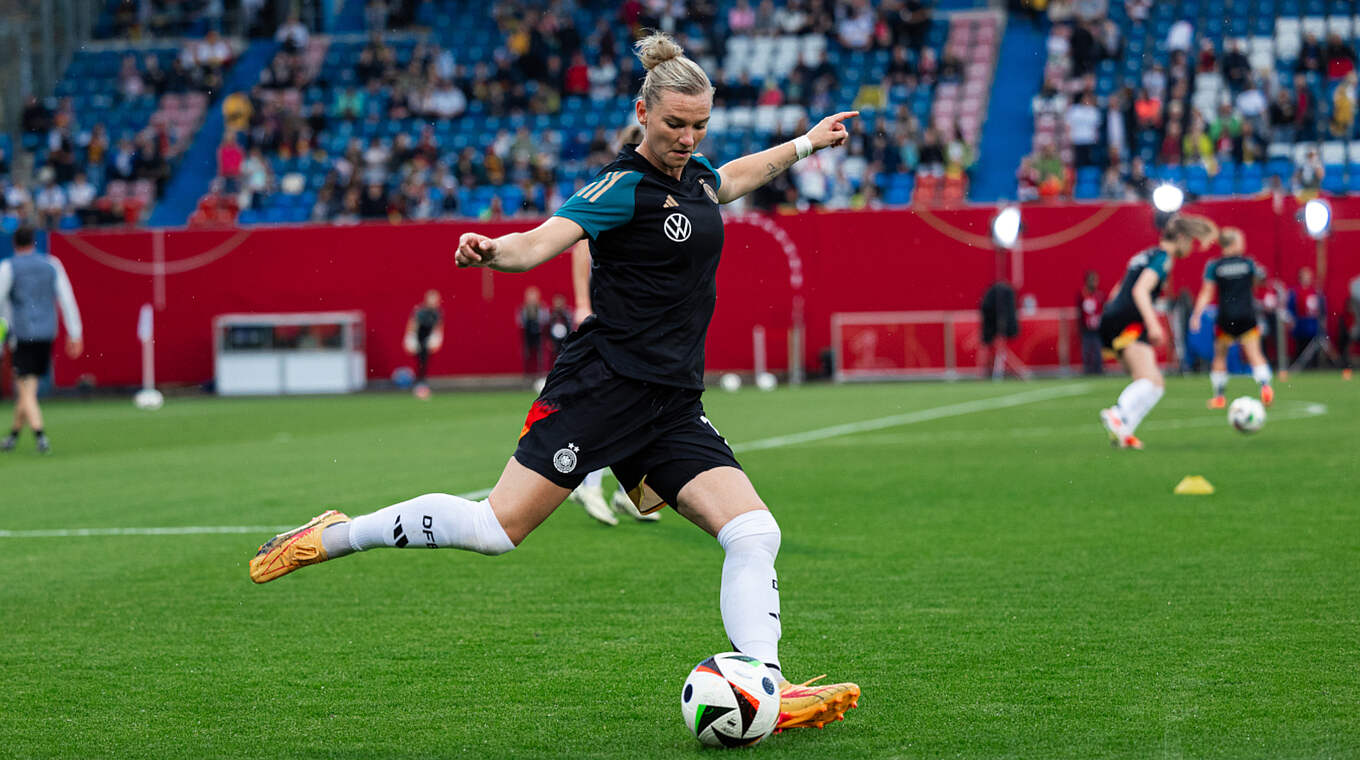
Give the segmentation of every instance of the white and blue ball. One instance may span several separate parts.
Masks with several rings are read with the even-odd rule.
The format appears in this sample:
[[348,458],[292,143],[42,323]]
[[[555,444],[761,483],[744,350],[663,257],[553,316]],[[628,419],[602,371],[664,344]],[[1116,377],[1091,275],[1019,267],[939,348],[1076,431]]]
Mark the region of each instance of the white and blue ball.
[[1264,405],[1255,398],[1247,396],[1235,398],[1228,407],[1227,418],[1232,427],[1243,433],[1253,433],[1259,431],[1263,426],[1266,420],[1266,413]]
[[780,710],[779,689],[767,667],[758,660],[737,652],[728,652],[715,655],[698,664],[686,679],[682,692],[682,711],[686,724],[703,745],[718,747],[738,747],[756,744],[771,734],[776,726]]

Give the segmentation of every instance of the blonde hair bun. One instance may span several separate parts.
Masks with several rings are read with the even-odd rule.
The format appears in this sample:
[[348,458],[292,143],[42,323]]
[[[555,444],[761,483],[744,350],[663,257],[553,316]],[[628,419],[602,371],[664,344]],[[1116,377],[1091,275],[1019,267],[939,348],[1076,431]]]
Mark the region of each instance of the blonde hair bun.
[[665,32],[653,31],[633,45],[635,53],[647,71],[639,93],[641,100],[649,107],[654,107],[659,101],[663,91],[672,91],[687,95],[712,95],[714,89],[707,75],[699,65],[683,55],[683,48]]
[[635,53],[646,70],[650,71],[660,63],[683,56],[683,48],[664,32],[656,31],[638,40],[633,46]]

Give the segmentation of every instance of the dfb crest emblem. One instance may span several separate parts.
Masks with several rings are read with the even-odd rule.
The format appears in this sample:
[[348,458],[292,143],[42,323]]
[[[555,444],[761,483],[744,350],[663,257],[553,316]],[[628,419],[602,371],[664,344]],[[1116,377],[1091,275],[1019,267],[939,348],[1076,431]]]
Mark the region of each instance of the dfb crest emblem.
[[576,468],[578,459],[579,448],[573,443],[568,443],[566,447],[560,449],[554,454],[553,461],[554,467],[560,472],[564,474],[570,473]]
[[699,182],[706,194],[714,204],[720,203],[718,196],[714,189],[701,179]]

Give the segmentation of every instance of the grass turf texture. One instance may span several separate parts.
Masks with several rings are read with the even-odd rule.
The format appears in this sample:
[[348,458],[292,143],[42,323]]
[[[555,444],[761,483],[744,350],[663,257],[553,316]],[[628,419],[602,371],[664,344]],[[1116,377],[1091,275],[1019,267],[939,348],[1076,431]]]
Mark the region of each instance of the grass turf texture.
[[[1084,394],[742,454],[742,461],[781,521],[782,656],[790,676],[857,680],[865,696],[843,724],[777,735],[754,751],[764,757],[1335,757],[1360,755],[1360,546],[1356,502],[1359,387],[1322,374],[1285,383],[1263,433],[1243,437],[1203,406],[1208,382],[1175,380],[1141,432],[1147,452],[1111,451],[1094,412],[1112,401],[1125,380],[1092,381]],[[498,559],[451,551],[378,550],[307,570],[259,588],[248,581],[246,562],[268,534],[1,538],[0,754],[17,757],[704,757],[680,719],[678,691],[694,662],[728,648],[716,606],[722,554],[715,541],[671,512],[659,523],[601,527],[568,502],[516,551]],[[0,529],[297,524],[329,505],[356,514],[427,491],[465,492],[491,485],[512,448],[530,398],[523,394],[443,394],[424,404],[403,395],[258,400],[172,399],[160,413],[140,413],[124,402],[49,404],[55,457],[33,455],[31,436],[0,462]],[[882,385],[707,394],[709,416],[733,443],[1060,385],[1056,383]],[[1208,498],[1171,495],[1185,474],[1204,474],[1219,490]],[[1327,405],[1327,414],[1309,417],[1306,401]]]

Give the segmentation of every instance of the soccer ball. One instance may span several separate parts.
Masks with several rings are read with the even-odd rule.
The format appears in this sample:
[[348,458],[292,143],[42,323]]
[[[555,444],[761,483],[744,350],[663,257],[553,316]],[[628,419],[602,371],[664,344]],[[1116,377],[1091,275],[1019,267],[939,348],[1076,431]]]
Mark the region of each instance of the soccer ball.
[[759,660],[737,652],[728,652],[712,656],[695,667],[685,682],[682,693],[682,712],[687,725],[701,743],[710,746],[736,747],[756,744],[772,733],[778,720],[780,700],[778,688],[769,671]]
[[742,385],[742,381],[740,376],[734,373],[724,373],[720,378],[720,385],[722,389],[728,392],[735,392],[739,391]]
[[164,400],[162,393],[154,389],[142,389],[135,394],[133,401],[136,408],[144,410],[153,411],[160,409],[163,405]]
[[1252,433],[1260,430],[1266,421],[1266,412],[1262,403],[1257,399],[1246,396],[1241,396],[1232,401],[1228,408],[1227,417],[1230,424],[1239,431],[1245,433]]

